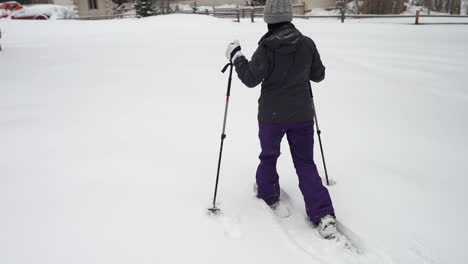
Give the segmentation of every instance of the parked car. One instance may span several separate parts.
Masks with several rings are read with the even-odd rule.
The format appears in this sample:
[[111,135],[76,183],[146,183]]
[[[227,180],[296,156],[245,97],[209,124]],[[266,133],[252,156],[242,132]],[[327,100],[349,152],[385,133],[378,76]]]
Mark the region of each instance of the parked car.
[[22,5],[15,1],[10,1],[8,2],[0,3],[0,9],[8,10],[12,11],[19,10],[25,8]]
[[0,3],[0,18],[4,18],[9,17],[12,12],[23,9],[23,6],[17,2],[13,1],[9,1],[9,2]]
[[46,12],[48,7],[44,8],[41,6],[36,5],[34,6],[30,6],[26,8],[17,2],[13,1],[9,1],[11,2],[0,3],[0,18],[12,17],[10,19],[26,19],[31,20],[29,19],[40,20],[46,20],[50,18],[50,15]]

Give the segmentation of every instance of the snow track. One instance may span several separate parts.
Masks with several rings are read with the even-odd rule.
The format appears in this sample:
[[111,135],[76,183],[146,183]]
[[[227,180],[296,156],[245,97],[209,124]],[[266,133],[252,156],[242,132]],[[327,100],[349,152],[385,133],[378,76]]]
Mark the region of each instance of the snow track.
[[[287,192],[281,189],[281,202],[288,206],[292,213],[290,217],[284,218],[280,218],[274,215],[270,208],[261,200],[256,200],[262,204],[263,210],[268,211],[275,220],[280,229],[285,235],[290,243],[308,255],[311,261],[317,261],[317,263],[394,263],[390,258],[374,247],[364,250],[359,247],[364,246],[355,242],[360,239],[357,235],[352,233],[350,230],[345,228],[343,224],[338,223],[338,229],[344,234],[339,234],[337,238],[332,240],[326,240],[321,237],[313,226],[308,221],[303,209],[298,209]],[[352,234],[353,240],[347,237]]]

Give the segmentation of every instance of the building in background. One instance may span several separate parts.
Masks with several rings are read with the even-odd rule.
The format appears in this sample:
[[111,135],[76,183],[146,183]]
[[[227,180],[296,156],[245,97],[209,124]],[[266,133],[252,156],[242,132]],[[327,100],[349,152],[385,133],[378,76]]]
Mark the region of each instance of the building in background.
[[66,6],[70,6],[74,5],[74,1],[72,0],[53,0],[53,4]]
[[106,16],[113,15],[113,10],[116,5],[112,0],[73,0],[79,17],[89,17]]
[[385,0],[364,0],[363,3],[360,8],[362,12],[362,13],[371,14],[401,14],[405,9],[405,0],[391,0],[393,1]]
[[336,6],[337,1],[335,0],[304,0],[302,1],[294,1],[294,3],[305,3],[305,9],[307,10],[311,10],[315,8],[322,8],[326,9],[331,8],[335,8]]

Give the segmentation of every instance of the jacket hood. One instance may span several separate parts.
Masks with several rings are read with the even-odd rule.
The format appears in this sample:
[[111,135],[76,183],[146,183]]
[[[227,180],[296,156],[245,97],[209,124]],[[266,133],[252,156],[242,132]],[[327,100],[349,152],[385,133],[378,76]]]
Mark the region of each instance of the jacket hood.
[[295,52],[298,48],[298,44],[300,44],[302,39],[302,35],[295,27],[292,23],[288,23],[274,30],[270,31],[263,36],[259,42],[259,45],[265,45],[268,49],[273,50],[281,54],[287,54]]

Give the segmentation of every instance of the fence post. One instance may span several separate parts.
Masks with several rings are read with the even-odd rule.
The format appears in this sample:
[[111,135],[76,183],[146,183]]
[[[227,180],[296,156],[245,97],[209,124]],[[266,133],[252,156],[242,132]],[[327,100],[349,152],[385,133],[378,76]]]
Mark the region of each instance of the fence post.
[[341,10],[341,22],[344,23],[345,19],[345,10],[343,7]]
[[254,20],[255,8],[251,8],[251,22],[254,23]]
[[237,22],[240,22],[240,13],[239,9],[235,9],[237,10]]
[[416,10],[415,24],[418,25],[419,23],[419,19],[420,13],[419,9],[417,12]]

